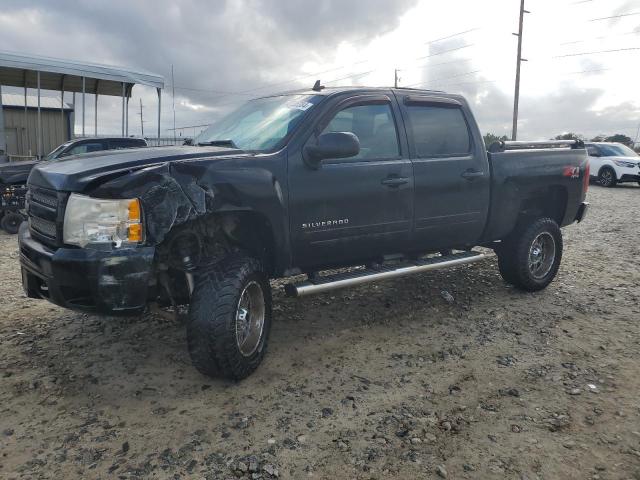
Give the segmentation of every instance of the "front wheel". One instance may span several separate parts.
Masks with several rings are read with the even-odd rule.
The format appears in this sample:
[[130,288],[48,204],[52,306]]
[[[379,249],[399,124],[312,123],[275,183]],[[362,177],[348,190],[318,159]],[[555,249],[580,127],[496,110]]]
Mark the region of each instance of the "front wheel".
[[615,187],[617,183],[617,180],[615,172],[612,168],[608,167],[603,167],[598,175],[598,179],[601,186],[606,187]]
[[557,274],[562,257],[563,245],[561,230],[556,222],[550,218],[541,218],[519,227],[500,246],[497,250],[500,273],[505,281],[522,290],[529,291],[537,291],[543,289],[551,283]]
[[264,357],[272,318],[270,285],[260,262],[253,258],[238,253],[231,255],[215,265],[203,269],[195,276],[195,285],[190,304],[187,331],[188,349],[194,366],[203,374],[214,377],[223,377],[234,380],[238,380],[248,377],[258,366]]

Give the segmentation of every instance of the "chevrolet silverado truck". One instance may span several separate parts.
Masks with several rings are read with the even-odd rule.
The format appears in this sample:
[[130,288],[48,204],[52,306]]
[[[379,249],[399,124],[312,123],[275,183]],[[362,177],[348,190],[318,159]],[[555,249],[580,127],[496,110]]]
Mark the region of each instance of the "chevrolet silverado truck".
[[134,149],[96,153],[60,162],[44,162],[33,169],[28,180],[27,219],[19,231],[19,242],[23,284],[26,294],[67,308],[110,315],[139,313],[154,305],[172,307],[188,305],[187,344],[194,367],[206,375],[242,379],[254,371],[265,355],[272,318],[271,279],[292,277],[284,292],[295,297],[482,260],[484,254],[472,248],[487,247],[497,252],[500,273],[505,281],[526,292],[543,289],[557,276],[563,249],[561,228],[584,218],[589,174],[586,151],[582,142],[499,142],[487,148],[465,98],[436,91],[382,88],[324,88],[317,83],[313,89],[253,99],[208,127],[191,146]]

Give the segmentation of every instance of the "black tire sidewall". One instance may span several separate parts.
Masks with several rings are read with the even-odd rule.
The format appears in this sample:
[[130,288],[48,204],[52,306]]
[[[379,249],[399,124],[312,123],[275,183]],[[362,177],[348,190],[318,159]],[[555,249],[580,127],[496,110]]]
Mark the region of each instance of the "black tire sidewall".
[[4,231],[10,234],[14,234],[18,233],[20,226],[24,220],[24,217],[18,213],[14,212],[8,212],[0,221],[0,225]]
[[[608,188],[616,186],[617,182],[616,174],[614,170],[610,167],[603,167],[600,171],[598,175],[598,180],[601,186]],[[612,176],[611,182],[607,185],[603,184],[602,181],[602,175],[604,171],[608,171],[611,172]]]
[[[272,302],[270,286],[259,260],[240,254],[233,254],[217,264],[203,269],[196,274],[195,285],[189,308],[189,321],[187,327],[187,338],[189,350],[194,366],[203,374],[214,377],[222,377],[234,380],[245,378],[255,370],[261,362],[266,352],[272,317]],[[236,337],[236,312],[242,291],[252,281],[256,281],[261,286],[265,307],[265,316],[261,339],[257,348],[250,356],[244,356],[239,350]]]
[[[538,291],[548,286],[555,277],[559,269],[561,263],[563,247],[563,241],[561,232],[557,223],[552,218],[540,218],[521,228],[518,235],[513,244],[513,252],[511,260],[514,277],[514,285],[522,289],[529,291]],[[555,258],[550,270],[543,278],[539,279],[534,277],[529,269],[529,252],[534,239],[539,235],[546,232],[552,236],[555,243]]]

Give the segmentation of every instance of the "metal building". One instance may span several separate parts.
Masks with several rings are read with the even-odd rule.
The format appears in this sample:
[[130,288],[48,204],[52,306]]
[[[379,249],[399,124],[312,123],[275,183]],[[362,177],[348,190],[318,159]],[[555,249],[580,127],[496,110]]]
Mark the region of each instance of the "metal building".
[[[2,93],[2,109],[4,113],[4,129],[6,145],[6,153],[10,160],[32,159],[36,157],[37,147],[37,134],[38,112],[37,97],[32,95],[27,96],[26,108],[23,95]],[[47,154],[59,145],[71,139],[73,132],[73,107],[66,103],[62,102],[60,96],[55,97],[41,97],[40,102],[42,130],[42,142],[43,154]]]
[[[2,86],[19,87],[24,90],[23,105],[28,103],[27,96],[27,88],[37,89],[37,103],[38,119],[36,123],[36,154],[39,158],[46,153],[44,148],[43,141],[45,135],[42,122],[41,89],[48,90],[79,93],[82,114],[81,121],[82,136],[86,135],[85,128],[86,94],[93,94],[95,103],[94,134],[97,134],[98,114],[98,97],[105,95],[122,97],[122,118],[121,127],[123,136],[128,135],[128,105],[133,87],[137,84],[155,88],[158,96],[158,112],[157,137],[160,138],[161,102],[161,92],[164,87],[164,76],[127,68],[111,66],[9,52],[0,52],[0,95],[2,91]],[[6,149],[4,136],[0,135],[0,158]],[[4,118],[3,109],[0,102],[0,132],[4,131],[3,122]]]

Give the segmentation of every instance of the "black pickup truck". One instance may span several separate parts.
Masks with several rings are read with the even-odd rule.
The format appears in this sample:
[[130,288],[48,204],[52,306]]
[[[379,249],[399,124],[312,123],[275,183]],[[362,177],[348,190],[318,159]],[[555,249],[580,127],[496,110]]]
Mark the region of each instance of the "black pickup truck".
[[[252,100],[212,125],[189,146],[102,152],[73,160],[39,164],[29,175],[27,201],[28,222],[22,225],[19,236],[23,284],[28,297],[46,299],[64,307],[113,315],[140,313],[151,304],[170,307],[189,304],[188,347],[194,365],[204,374],[239,379],[251,374],[263,358],[272,319],[270,279],[299,276],[284,288],[288,295],[300,296],[346,286],[478,261],[484,255],[471,249],[479,245],[496,251],[503,279],[526,292],[542,289],[552,281],[559,269],[563,246],[560,228],[582,219],[587,209],[585,198],[589,177],[586,151],[582,142],[498,142],[487,150],[467,102],[462,97],[434,91],[381,88],[324,88],[316,84],[315,88]],[[342,273],[326,272],[345,267]]]

